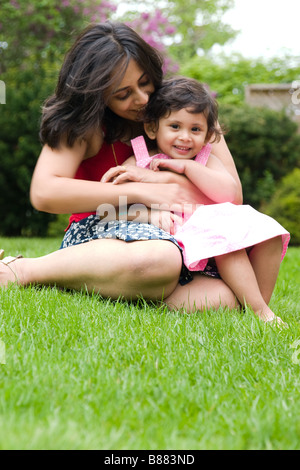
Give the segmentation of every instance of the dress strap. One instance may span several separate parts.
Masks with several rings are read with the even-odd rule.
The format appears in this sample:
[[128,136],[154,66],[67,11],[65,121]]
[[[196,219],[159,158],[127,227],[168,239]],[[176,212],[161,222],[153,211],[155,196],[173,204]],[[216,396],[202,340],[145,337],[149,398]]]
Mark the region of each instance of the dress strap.
[[[137,166],[144,168],[149,167],[150,163],[153,158],[162,158],[166,159],[171,158],[166,155],[162,154],[158,154],[150,157],[146,144],[145,140],[143,136],[139,136],[131,140],[132,147],[136,160]],[[205,166],[211,152],[211,144],[209,143],[202,147],[201,151],[196,155],[195,160],[199,163]]]
[[209,156],[211,152],[211,145],[212,144],[208,143],[204,146],[203,146],[199,153],[196,155],[195,160],[196,161],[201,164],[205,166],[206,166]]
[[151,161],[144,137],[143,136],[139,136],[134,139],[131,140],[132,148],[136,159],[137,165],[137,166],[145,168],[149,165]]

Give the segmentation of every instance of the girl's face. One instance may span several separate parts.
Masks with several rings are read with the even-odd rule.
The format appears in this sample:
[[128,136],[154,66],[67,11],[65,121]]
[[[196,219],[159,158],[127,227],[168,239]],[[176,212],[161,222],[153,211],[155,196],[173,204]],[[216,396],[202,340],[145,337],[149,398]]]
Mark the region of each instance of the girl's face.
[[120,84],[116,88],[113,86],[109,88],[108,92],[110,96],[108,102],[108,107],[117,115],[125,119],[133,121],[139,121],[142,117],[142,112],[148,102],[150,96],[154,91],[154,87],[152,82],[146,73],[139,66],[134,59],[131,59],[129,63],[124,76]]
[[151,139],[155,138],[160,152],[165,154],[174,159],[191,159],[196,156],[207,142],[207,132],[208,128],[206,118],[203,113],[194,113],[188,112],[188,108],[185,108],[178,111],[172,111],[168,117],[164,117],[160,119],[158,129],[153,131],[152,135],[146,131]]

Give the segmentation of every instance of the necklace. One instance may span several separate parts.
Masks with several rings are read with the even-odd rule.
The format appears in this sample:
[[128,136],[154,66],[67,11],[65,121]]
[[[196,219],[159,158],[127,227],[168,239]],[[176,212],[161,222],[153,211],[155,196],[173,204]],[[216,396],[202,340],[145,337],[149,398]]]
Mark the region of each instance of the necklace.
[[118,166],[118,163],[116,155],[115,149],[113,144],[111,144],[113,154],[116,166]]

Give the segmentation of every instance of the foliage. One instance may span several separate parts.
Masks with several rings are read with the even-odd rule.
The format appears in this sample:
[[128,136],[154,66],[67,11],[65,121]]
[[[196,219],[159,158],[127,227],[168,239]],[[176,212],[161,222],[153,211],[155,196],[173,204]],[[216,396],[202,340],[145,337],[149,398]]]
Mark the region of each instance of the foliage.
[[[236,32],[232,30],[229,26],[223,23],[222,18],[223,14],[233,6],[233,0],[190,0],[188,3],[184,0],[173,0],[171,1],[163,1],[155,3],[155,8],[160,10],[161,14],[176,28],[176,34],[171,34],[167,31],[165,38],[170,54],[176,62],[182,64],[186,61],[191,59],[200,50],[207,51],[216,43],[223,44],[229,39],[235,36]],[[153,12],[153,0],[143,0],[143,12]],[[131,1],[126,2],[128,9],[133,3],[133,11],[129,12],[129,16],[136,16],[136,0]]]
[[71,40],[71,33],[76,34],[90,21],[103,21],[110,14],[116,10],[116,6],[108,0],[101,1],[101,3],[91,0],[32,0],[28,2],[24,0],[15,0],[5,1],[1,0],[0,39],[0,74],[13,64],[20,66],[25,58],[36,56],[38,60],[65,50],[65,44]]
[[244,103],[245,93],[245,86],[250,84],[265,83],[291,83],[300,78],[300,58],[288,56],[282,58],[262,59],[247,59],[239,54],[234,54],[229,57],[221,56],[213,58],[208,54],[204,56],[196,56],[180,68],[180,73],[206,83],[217,93],[217,99],[220,104],[226,103],[238,105]]
[[48,223],[54,216],[37,212],[32,208],[29,198],[29,190],[31,178],[36,161],[41,149],[38,136],[41,104],[53,90],[53,77],[56,70],[40,66],[34,70],[34,65],[32,70],[20,70],[11,69],[5,74],[6,90],[6,105],[1,107],[0,122],[0,153],[1,163],[0,184],[1,188],[0,199],[0,209],[2,216],[0,233],[8,235],[45,235]]
[[278,181],[296,166],[300,166],[300,136],[297,132],[297,126],[284,113],[262,108],[255,108],[245,105],[236,106],[232,105],[222,105],[220,109],[220,122],[227,129],[226,140],[234,158],[243,185],[244,203],[249,204],[257,208],[265,201],[269,200],[275,189],[274,183]]
[[274,218],[286,228],[290,232],[291,236],[290,245],[300,245],[300,168],[295,168],[292,172],[285,176],[279,183],[276,188],[276,190],[270,202],[262,206],[262,211]]
[[232,7],[234,2],[231,0],[190,0],[187,8],[187,2],[184,0],[175,0],[171,2],[173,6],[169,14],[171,19],[177,26],[177,36],[179,39],[170,48],[171,54],[182,64],[197,54],[199,50],[207,52],[213,45],[217,43],[222,45],[235,36],[236,32],[230,26],[223,23],[222,17],[226,11]]
[[130,21],[126,21],[126,23],[141,35],[145,41],[162,53],[164,57],[164,72],[170,73],[174,73],[178,70],[178,66],[171,58],[168,50],[164,43],[163,38],[174,34],[176,30],[158,8],[154,11],[149,13],[145,12],[137,17],[133,17]]
[[73,33],[77,33],[91,20],[105,20],[108,13],[112,13],[116,8],[111,2],[103,0],[100,4],[92,0],[85,1],[79,0],[49,1],[49,0],[26,2],[22,0],[11,0],[3,5],[0,27],[0,66],[1,78],[6,84],[6,106],[1,106],[0,123],[0,147],[1,169],[0,181],[2,189],[0,200],[0,208],[3,215],[0,233],[8,235],[47,235],[48,224],[57,216],[37,212],[30,204],[29,195],[30,182],[36,161],[41,149],[38,137],[41,106],[44,100],[53,92],[60,65]]

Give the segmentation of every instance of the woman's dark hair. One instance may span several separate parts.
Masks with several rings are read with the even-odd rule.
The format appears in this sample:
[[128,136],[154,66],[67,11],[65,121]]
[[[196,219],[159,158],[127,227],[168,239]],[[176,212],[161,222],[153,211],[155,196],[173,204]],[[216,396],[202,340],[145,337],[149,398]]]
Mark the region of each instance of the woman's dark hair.
[[183,77],[176,77],[163,81],[161,86],[152,94],[146,107],[144,118],[144,122],[154,122],[158,127],[159,121],[162,117],[168,117],[172,111],[178,111],[185,108],[191,113],[202,113],[206,116],[208,128],[207,140],[214,136],[214,141],[219,141],[223,133],[218,123],[218,105],[216,101],[208,90],[205,85],[194,79]]
[[163,74],[162,69],[163,60],[159,52],[146,43],[138,34],[125,24],[107,21],[107,22],[88,26],[79,36],[67,54],[61,68],[55,93],[44,103],[40,131],[40,138],[42,143],[46,143],[53,148],[58,147],[63,137],[68,146],[72,146],[78,137],[84,137],[89,131],[97,131],[102,125],[106,130],[106,139],[111,142],[127,136],[131,128],[130,122],[119,117],[107,108],[107,90],[113,84],[118,85],[122,80],[130,60],[134,59],[142,70],[147,73],[155,88],[161,84]]

